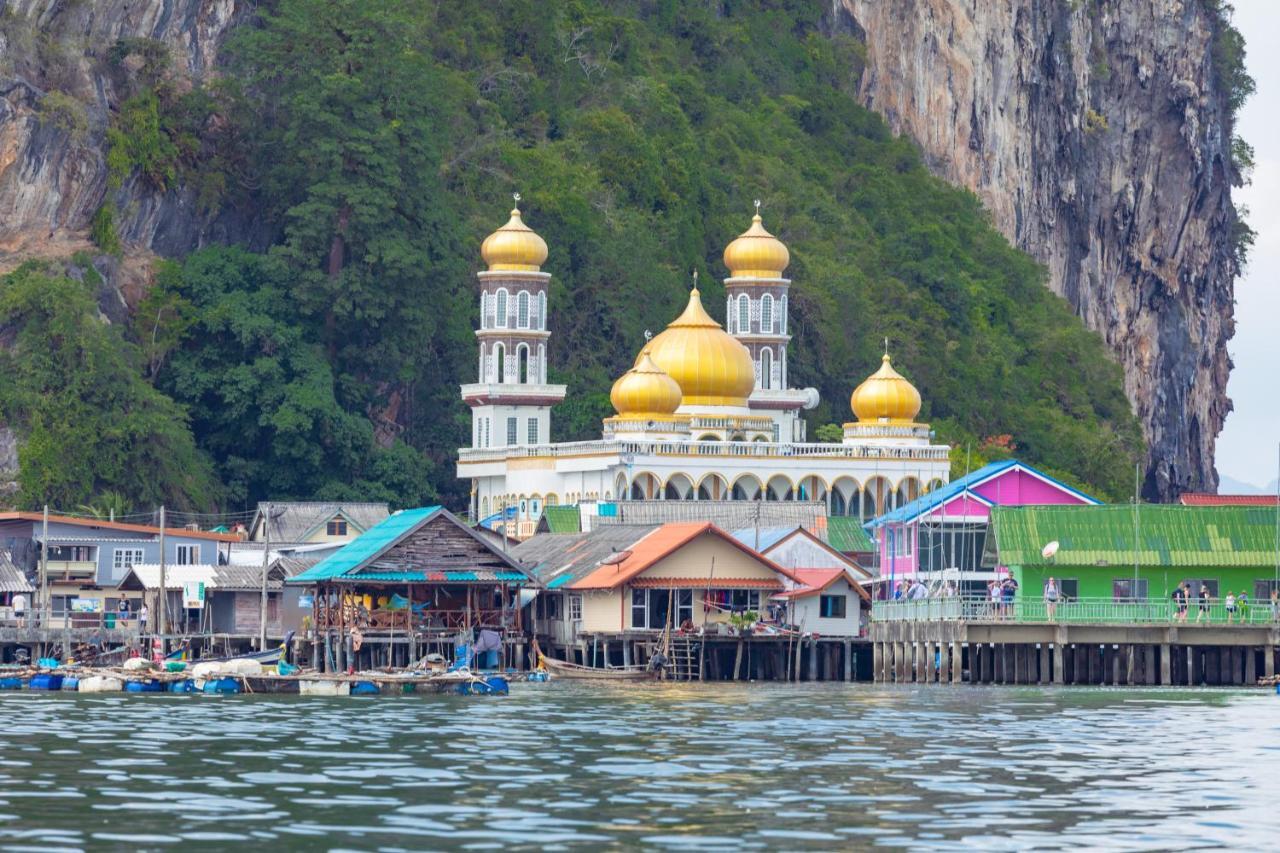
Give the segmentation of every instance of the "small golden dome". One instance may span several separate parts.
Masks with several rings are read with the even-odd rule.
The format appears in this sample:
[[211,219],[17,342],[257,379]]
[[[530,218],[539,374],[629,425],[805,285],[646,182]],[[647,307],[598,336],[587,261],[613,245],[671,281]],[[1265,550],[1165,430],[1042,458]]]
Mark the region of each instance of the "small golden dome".
[[732,278],[747,277],[775,279],[781,277],[789,262],[789,251],[784,243],[764,229],[757,201],[757,211],[753,218],[750,228],[729,244],[724,251],[723,260]]
[[520,210],[516,207],[511,212],[509,221],[482,241],[481,254],[490,271],[538,271],[548,256],[548,247],[544,240],[522,221]]
[[646,349],[641,354],[635,366],[622,375],[612,386],[610,397],[612,404],[619,415],[633,416],[640,415],[669,415],[674,413],[681,404],[681,389],[674,379],[655,364]]
[[892,367],[890,355],[886,353],[878,370],[855,389],[851,397],[851,406],[854,414],[860,422],[913,423],[921,408],[922,401],[918,390]]
[[[691,289],[689,302],[684,312],[661,333],[651,340],[646,350],[653,363],[675,380],[682,392],[682,405],[727,406],[745,406],[755,386],[754,364],[748,349],[735,338],[726,333],[707,313],[701,303],[697,287]],[[646,356],[642,353],[636,365]]]

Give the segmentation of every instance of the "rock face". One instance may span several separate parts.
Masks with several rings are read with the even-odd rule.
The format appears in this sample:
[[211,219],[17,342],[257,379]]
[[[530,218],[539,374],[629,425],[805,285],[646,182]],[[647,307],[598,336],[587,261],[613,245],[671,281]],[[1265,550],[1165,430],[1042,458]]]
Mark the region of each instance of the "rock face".
[[933,172],[975,191],[1009,239],[1048,266],[1050,287],[1069,301],[1089,327],[1101,333],[1125,371],[1126,390],[1143,424],[1150,450],[1143,491],[1148,499],[1170,500],[1183,490],[1216,489],[1213,445],[1231,406],[1225,390],[1231,364],[1224,346],[1233,333],[1234,255],[1230,111],[1210,53],[1219,21],[1199,0],[1153,0],[1037,2],[1033,0],[834,0],[865,34],[868,56],[861,89],[866,104],[883,115],[894,130],[917,139]]
[[[91,3],[59,0],[7,0],[0,16],[0,268],[8,270],[27,257],[57,257],[92,248],[85,236],[91,219],[106,197],[108,173],[104,140],[110,110],[122,99],[108,70],[108,52],[124,40],[147,40],[165,45],[174,72],[196,81],[214,72],[217,55],[230,29],[246,15],[248,0],[97,0]],[[177,255],[208,242],[243,238],[247,225],[226,212],[199,214],[189,189],[154,192],[135,178],[113,193],[119,235],[129,255],[143,263],[150,252]]]

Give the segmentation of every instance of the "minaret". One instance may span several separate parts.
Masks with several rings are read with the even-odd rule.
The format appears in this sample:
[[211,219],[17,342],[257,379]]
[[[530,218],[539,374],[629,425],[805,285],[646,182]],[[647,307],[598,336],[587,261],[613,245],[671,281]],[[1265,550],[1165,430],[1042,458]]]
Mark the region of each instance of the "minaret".
[[767,410],[774,416],[779,439],[783,441],[803,441],[804,423],[798,412],[817,405],[817,392],[812,389],[788,389],[787,350],[790,339],[788,298],[791,281],[782,276],[790,260],[789,251],[784,243],[764,229],[760,212],[761,201],[757,200],[751,226],[725,248],[723,258],[730,275],[724,280],[727,295],[726,324],[728,332],[740,340],[751,352],[756,376],[756,387],[749,401],[752,410]]
[[480,448],[546,444],[550,442],[550,407],[564,399],[566,386],[547,384],[548,331],[547,315],[550,274],[540,270],[548,255],[546,242],[523,222],[517,192],[509,221],[485,239],[480,250],[488,269],[478,272],[480,323],[476,333],[479,347],[478,382],[461,386],[462,398],[471,408],[473,424],[472,447]]

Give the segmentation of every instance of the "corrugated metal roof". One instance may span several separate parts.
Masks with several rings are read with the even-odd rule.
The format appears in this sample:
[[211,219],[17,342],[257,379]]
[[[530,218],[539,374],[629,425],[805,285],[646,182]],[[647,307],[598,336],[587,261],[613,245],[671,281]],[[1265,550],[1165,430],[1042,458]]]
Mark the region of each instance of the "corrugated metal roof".
[[[998,507],[992,510],[991,525],[994,535],[998,563],[1021,566],[1052,565],[1079,567],[1100,566],[1134,566],[1135,558],[1140,566],[1195,568],[1213,566],[1274,568],[1276,561],[1276,509],[1248,507],[1204,507],[1144,504],[1137,508],[1138,548],[1134,548],[1135,510],[1133,506],[1021,507]],[[1044,557],[1041,550],[1053,540],[1060,544],[1052,561]]]
[[854,517],[832,516],[827,518],[827,543],[836,550],[845,553],[870,552],[874,550],[874,544],[859,519]]
[[389,516],[388,504],[380,502],[273,502],[260,502],[253,526],[255,533],[264,512],[269,510],[270,539],[274,543],[301,542],[321,525],[338,516],[344,517],[361,532],[366,532]]
[[787,526],[763,527],[759,528],[751,527],[744,528],[734,531],[732,535],[739,541],[747,546],[763,552],[798,529],[795,525]]
[[440,571],[422,570],[393,572],[387,571],[358,572],[338,578],[338,582],[393,582],[484,583],[505,582],[520,583],[527,582],[530,578],[519,572],[475,571]]
[[[1015,469],[1022,470],[1092,503],[1097,503],[1096,499],[1017,460],[1002,460],[987,465],[921,496],[916,499],[869,522],[866,527],[877,527],[887,523],[908,522],[926,514],[991,478]],[[993,502],[976,494],[971,494],[971,498],[990,506]]]
[[544,506],[542,519],[546,522],[547,533],[576,533],[581,531],[580,507],[576,506]]
[[634,542],[656,529],[660,525],[624,525],[608,524],[586,533],[564,534],[539,534],[515,546],[510,552],[511,556],[530,566],[536,577],[550,588],[559,588],[591,573],[604,558],[615,552],[628,549]]
[[1181,494],[1179,500],[1181,504],[1189,506],[1251,506],[1276,507],[1279,499],[1276,495],[1266,494],[1239,494],[1223,495],[1207,493],[1188,493]]
[[403,510],[392,515],[377,524],[333,554],[291,579],[291,583],[309,583],[334,579],[355,571],[364,563],[372,559],[396,542],[399,538],[442,509],[439,505],[427,507]]
[[20,568],[12,562],[7,552],[0,550],[0,592],[12,593],[23,592],[34,592],[34,588]]

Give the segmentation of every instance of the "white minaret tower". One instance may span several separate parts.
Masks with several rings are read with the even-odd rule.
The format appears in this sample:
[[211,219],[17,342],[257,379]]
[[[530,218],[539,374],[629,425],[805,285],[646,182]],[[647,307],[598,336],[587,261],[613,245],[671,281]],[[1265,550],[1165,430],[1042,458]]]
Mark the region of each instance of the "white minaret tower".
[[550,407],[564,399],[566,386],[547,384],[548,333],[547,324],[549,274],[540,270],[548,255],[547,243],[522,221],[518,193],[508,222],[485,239],[480,250],[488,269],[478,272],[480,323],[476,333],[479,345],[478,382],[461,386],[462,398],[472,410],[474,448],[496,448],[526,445],[544,445],[550,443]]
[[751,351],[756,373],[756,387],[749,400],[750,409],[772,415],[780,441],[804,441],[805,423],[799,411],[818,405],[816,389],[789,389],[787,383],[787,350],[790,339],[788,298],[791,281],[782,276],[790,260],[789,251],[784,243],[764,229],[760,212],[761,201],[756,200],[751,227],[727,246],[723,258],[730,275],[724,280],[727,297],[726,329]]

